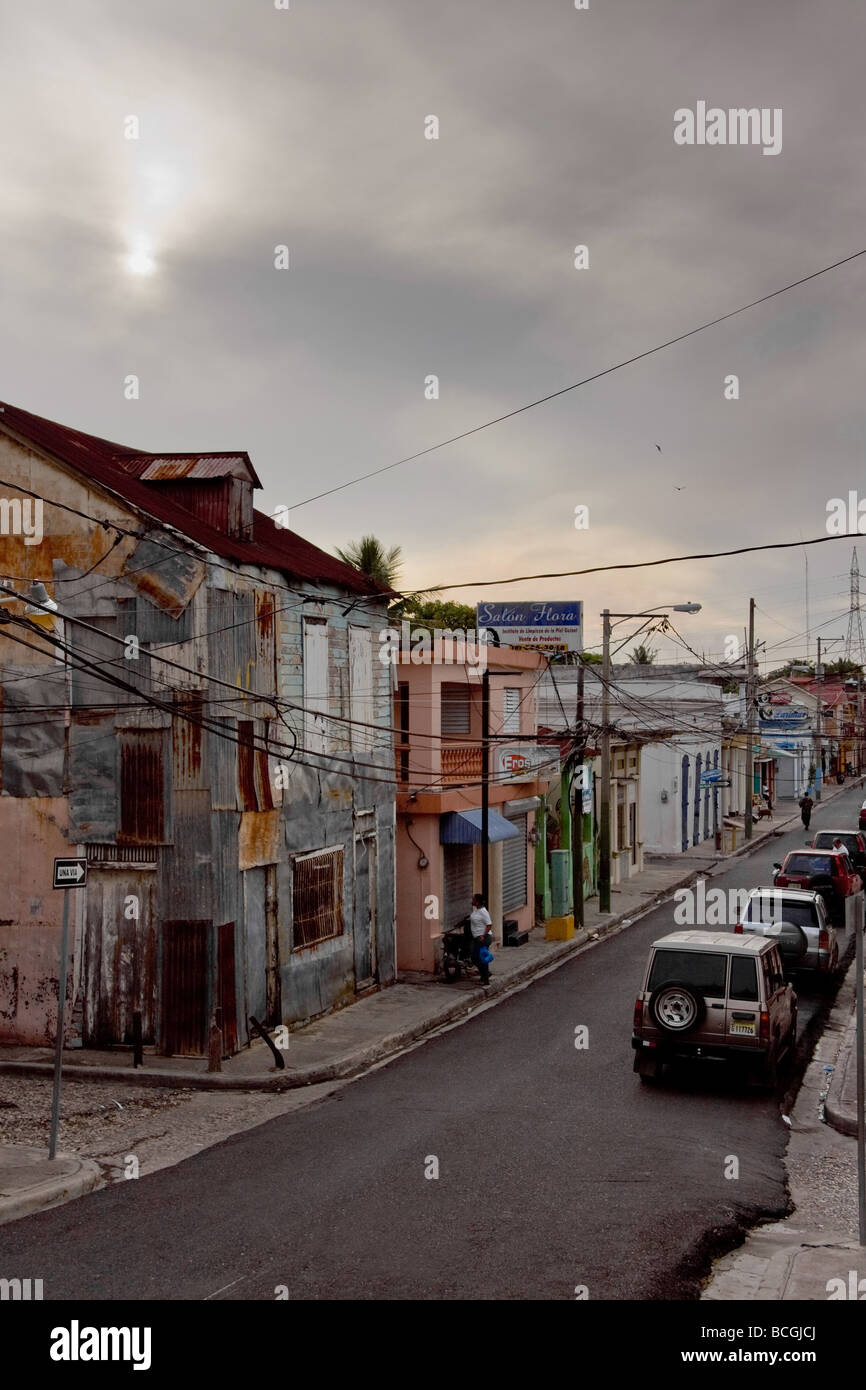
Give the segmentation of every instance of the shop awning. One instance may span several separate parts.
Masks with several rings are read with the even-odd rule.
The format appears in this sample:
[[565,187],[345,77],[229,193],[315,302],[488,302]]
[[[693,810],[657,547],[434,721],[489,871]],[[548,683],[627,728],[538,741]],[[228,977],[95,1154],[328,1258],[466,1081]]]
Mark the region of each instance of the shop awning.
[[[480,844],[482,839],[481,826],[482,810],[478,808],[461,812],[451,812],[442,816],[440,822],[440,844]],[[519,829],[491,808],[488,813],[488,826],[489,842],[493,843],[516,837],[520,834]]]

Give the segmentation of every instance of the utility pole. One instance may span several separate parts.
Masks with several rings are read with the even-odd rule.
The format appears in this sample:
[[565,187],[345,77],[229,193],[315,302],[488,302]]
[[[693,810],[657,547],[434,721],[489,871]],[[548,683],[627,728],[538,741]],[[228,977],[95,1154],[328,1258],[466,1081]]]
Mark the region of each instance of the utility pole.
[[490,724],[490,693],[489,672],[485,664],[482,679],[482,773],[481,834],[482,878],[481,889],[484,905],[489,911],[489,746]]
[[745,839],[749,842],[752,838],[753,827],[752,812],[752,801],[754,778],[754,752],[756,695],[755,689],[754,621],[755,599],[750,597],[746,694],[747,712],[746,787],[744,821]]
[[815,800],[820,802],[823,778],[823,671],[821,661],[821,651],[822,639],[820,634],[817,639],[817,652],[816,679],[819,684],[818,696],[817,725],[817,739],[815,785]]
[[856,1077],[857,1142],[859,1237],[860,1247],[866,1247],[866,1060],[864,1056],[864,977],[864,906],[861,892],[858,911],[855,952],[856,994],[856,1036],[855,1041],[857,1058]]
[[581,929],[584,923],[583,878],[583,789],[585,742],[584,725],[584,666],[582,654],[580,652],[577,685],[577,718],[576,722],[577,754],[575,764],[576,775],[571,778],[575,789],[574,806],[572,813],[572,898],[575,930]]
[[603,612],[602,722],[601,739],[601,778],[599,880],[599,910],[603,913],[610,913],[611,889],[611,796],[610,682],[611,678],[610,644],[611,632],[610,611],[606,608]]

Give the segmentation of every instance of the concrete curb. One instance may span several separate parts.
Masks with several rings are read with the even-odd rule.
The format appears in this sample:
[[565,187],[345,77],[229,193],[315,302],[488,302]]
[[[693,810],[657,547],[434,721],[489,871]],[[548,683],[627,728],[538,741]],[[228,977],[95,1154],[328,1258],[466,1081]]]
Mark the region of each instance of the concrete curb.
[[[815,1274],[815,1264],[823,1250],[836,1250],[857,1256],[862,1254],[860,1247],[846,1235],[826,1230],[813,1231],[803,1226],[796,1208],[783,1220],[757,1226],[748,1232],[743,1243],[715,1262],[700,1299],[710,1301],[784,1301],[793,1278],[811,1279],[821,1291],[813,1297],[826,1298],[825,1279]],[[835,1064],[848,1042],[848,1027],[854,994],[855,967],[853,963],[847,972],[824,1028],[802,1077],[790,1118],[795,1132],[821,1131],[820,1102],[826,1087],[825,1064]],[[806,1269],[797,1275],[797,1261]],[[825,1098],[824,1113],[828,1119],[828,1106]],[[791,1190],[792,1201],[796,1202],[796,1190]]]
[[[475,989],[416,1025],[385,1036],[365,1047],[356,1048],[328,1063],[264,1076],[227,1076],[223,1074],[177,1070],[153,1072],[128,1067],[92,1066],[64,1062],[63,1077],[95,1081],[109,1080],[115,1083],[210,1090],[263,1091],[282,1091],[354,1077],[375,1064],[395,1055],[422,1038],[450,1024],[465,1021],[480,1005],[499,1002],[523,987],[531,979],[565,963],[585,948],[624,924],[631,925],[707,871],[703,867],[692,869],[679,879],[652,894],[638,909],[610,915],[596,926],[578,931],[572,940],[553,948],[550,954],[530,962],[501,980],[492,980],[489,990]],[[53,1073],[53,1062],[0,1061],[0,1074],[46,1076]]]
[[856,992],[856,961],[847,972],[840,999],[844,991],[846,997],[844,1006],[850,1013],[846,1030],[839,1051],[839,1063],[833,1075],[831,1085],[825,1101],[824,1112],[827,1122],[840,1133],[856,1138],[858,1132],[856,1111],[843,1103],[842,1099],[849,1071],[856,1068],[856,1020],[852,1013]]
[[[550,954],[510,974],[504,981],[493,980],[488,991],[478,989],[461,995],[459,1001],[446,1006],[417,1025],[383,1037],[365,1047],[356,1048],[331,1062],[273,1074],[247,1077],[195,1071],[146,1071],[129,1067],[91,1066],[64,1062],[64,1076],[84,1080],[205,1090],[280,1091],[352,1078],[442,1028],[467,1019],[481,1003],[497,1003],[523,987],[528,981],[561,965],[614,930],[636,922],[698,878],[721,871],[731,861],[756,852],[775,837],[796,824],[800,817],[794,816],[726,856],[719,856],[715,863],[690,869],[674,882],[650,895],[638,909],[610,915],[593,927],[578,930],[572,940],[552,949]],[[44,1076],[53,1073],[53,1062],[0,1062],[0,1074]],[[839,787],[834,796],[851,788]]]
[[[56,1162],[75,1165],[72,1171],[46,1177],[17,1193],[2,1194],[2,1170],[0,1170],[0,1225],[48,1208],[62,1204],[105,1185],[99,1164],[94,1160],[69,1153],[57,1153]],[[15,1146],[10,1146],[6,1152],[14,1152]],[[31,1154],[38,1151],[27,1149]]]

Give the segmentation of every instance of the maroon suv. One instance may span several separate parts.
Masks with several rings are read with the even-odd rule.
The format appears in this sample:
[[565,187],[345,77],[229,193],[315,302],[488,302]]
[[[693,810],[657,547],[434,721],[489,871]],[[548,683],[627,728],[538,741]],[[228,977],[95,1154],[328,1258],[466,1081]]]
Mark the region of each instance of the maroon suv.
[[847,850],[821,850],[807,849],[791,851],[786,857],[782,865],[776,867],[773,877],[774,884],[779,887],[794,887],[816,891],[824,898],[831,920],[841,926],[845,920],[845,900],[862,890],[862,877],[854,870]]

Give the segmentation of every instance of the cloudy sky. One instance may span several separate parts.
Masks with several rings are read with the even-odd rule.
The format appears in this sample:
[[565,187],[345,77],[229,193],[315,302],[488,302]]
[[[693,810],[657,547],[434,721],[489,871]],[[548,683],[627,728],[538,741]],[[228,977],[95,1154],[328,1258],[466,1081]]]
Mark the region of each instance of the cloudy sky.
[[[292,0],[289,11],[260,0],[0,0],[3,43],[0,396],[35,412],[144,449],[248,449],[264,485],[259,508],[292,507],[292,527],[329,550],[369,531],[405,549],[404,586],[450,584],[825,535],[827,499],[866,487],[864,448],[866,256],[678,345],[456,444],[305,506],[305,500],[615,364],[865,247],[863,151],[865,9],[858,0],[591,0],[585,12],[565,0]],[[599,642],[598,612],[695,599],[704,611],[677,622],[691,644],[720,656],[727,633],[742,633],[752,592],[770,665],[804,649],[804,551],[797,550],[634,572],[457,591],[455,597],[584,599],[588,645]],[[674,111],[697,106],[782,108],[782,152],[765,157],[760,146],[675,145]],[[850,540],[809,549],[812,631],[845,635]],[[127,374],[140,377],[140,400],[123,399]],[[290,269],[274,268],[274,246],[289,246]],[[739,376],[740,400],[725,400],[726,375]],[[574,529],[575,506],[589,506],[589,530]],[[425,377],[439,376],[439,400],[425,400]],[[575,245],[588,246],[589,268],[574,269]],[[439,140],[424,138],[428,115],[439,118]],[[658,643],[663,657],[687,656],[666,639]],[[138,118],[139,139],[125,139],[129,115]]]

